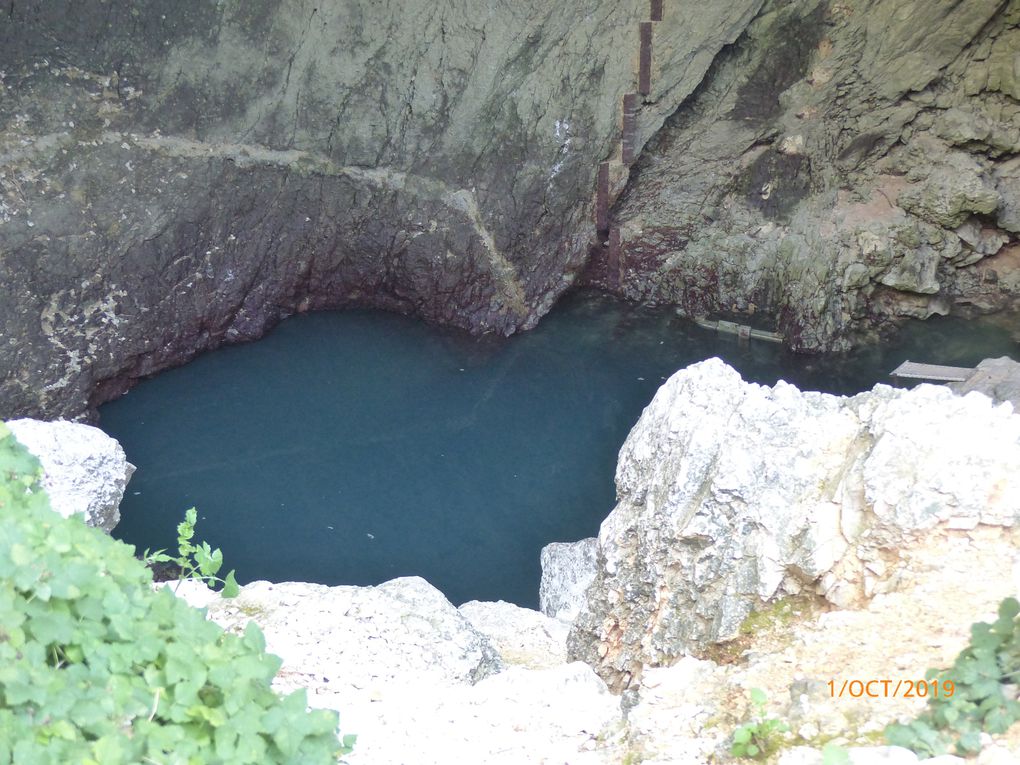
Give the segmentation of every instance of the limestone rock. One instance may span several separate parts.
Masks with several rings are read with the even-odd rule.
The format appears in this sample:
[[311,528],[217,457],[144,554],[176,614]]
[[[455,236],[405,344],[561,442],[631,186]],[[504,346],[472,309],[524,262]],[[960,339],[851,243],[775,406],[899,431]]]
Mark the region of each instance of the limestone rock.
[[540,610],[547,616],[568,622],[575,618],[584,600],[584,592],[595,576],[597,540],[593,537],[573,543],[552,543],[543,547],[540,554],[542,573],[540,588]]
[[1016,753],[1000,745],[984,747],[976,759],[976,765],[1011,765],[1017,761]]
[[1020,64],[1017,57],[1020,50],[1020,30],[1014,28],[1005,33],[995,41],[989,60],[988,71],[988,88],[1010,96],[1015,100],[1020,101]]
[[1016,158],[1000,166],[995,172],[996,187],[1003,201],[998,212],[997,223],[1002,229],[1020,235],[1020,158]]
[[967,244],[973,254],[964,260],[954,260],[954,266],[970,265],[985,256],[991,256],[997,254],[1004,244],[1009,241],[1009,236],[1001,230],[984,226],[975,218],[971,218],[955,230],[961,240]]
[[757,606],[784,595],[815,591],[838,606],[849,607],[895,587],[895,552],[939,525],[971,529],[981,524],[1010,527],[1020,522],[1020,418],[980,395],[956,396],[946,387],[925,385],[907,391],[881,386],[852,398],[801,392],[782,381],[772,388],[743,383],[738,374],[716,358],[679,371],[661,387],[622,447],[616,478],[619,503],[602,525],[598,541],[598,572],[568,640],[569,655],[592,663],[615,691],[627,688],[646,666],[667,665],[686,652],[735,637],[742,620]]
[[82,424],[63,421],[45,422],[28,419],[7,421],[8,426],[18,441],[41,461],[45,474],[43,484],[49,496],[52,508],[65,517],[81,513],[86,524],[110,532],[120,520],[119,507],[126,486],[135,469],[127,460],[124,451],[118,442],[97,428]]
[[712,723],[718,719],[723,694],[719,690],[727,687],[727,670],[712,662],[699,660],[688,656],[680,659],[674,666],[650,669],[642,677],[637,692],[637,702],[628,712],[630,740],[641,756],[640,761],[652,765],[667,765],[671,763],[684,763],[688,765],[705,765],[716,760],[715,751],[727,745],[731,731]]
[[460,606],[458,610],[476,630],[489,639],[507,665],[538,669],[553,667],[566,663],[566,642],[569,626],[544,614],[501,601],[495,602],[470,601]]
[[900,206],[926,220],[946,228],[954,228],[961,225],[973,212],[988,215],[995,213],[1001,200],[993,185],[984,177],[979,163],[968,156],[958,152],[950,153],[944,165],[936,166],[927,178],[920,184],[905,191],[898,197],[897,202]]
[[438,590],[419,577],[405,577],[373,587],[329,586],[315,584],[254,582],[243,587],[237,598],[227,600],[211,594],[202,584],[183,583],[183,594],[195,605],[208,607],[209,616],[223,626],[240,630],[253,618],[265,633],[268,651],[281,657],[287,670],[283,678],[299,684],[303,678],[315,678],[317,686],[366,701],[398,697],[412,688],[432,688],[474,683],[502,669],[503,663],[489,640],[475,629]]
[[950,387],[958,393],[963,394],[973,391],[984,393],[996,402],[1011,402],[1015,412],[1020,412],[1020,364],[1007,356],[996,359],[985,359],[977,365],[974,374],[963,382],[951,383]]
[[903,257],[879,279],[880,283],[898,290],[926,294],[934,294],[939,291],[940,285],[936,277],[939,261],[938,256],[928,252],[919,250],[908,253]]
[[[563,662],[561,637],[556,662],[549,656],[540,657],[550,665],[546,669],[505,668],[491,642],[470,624],[464,613],[514,647],[513,628],[529,634],[560,625],[540,614],[503,603],[468,603],[460,614],[442,595],[421,578],[394,579],[376,587],[330,587],[309,584],[256,582],[243,586],[237,599],[224,600],[200,583],[182,582],[178,594],[197,606],[208,608],[208,616],[230,630],[241,631],[251,619],[265,632],[268,650],[284,660],[273,686],[280,691],[306,688],[311,706],[339,711],[342,731],[357,733],[357,745],[348,762],[376,765],[471,763],[570,763],[602,765],[619,762],[620,757],[610,740],[623,724],[619,701],[586,664]],[[528,640],[532,658],[552,649],[535,636]]]
[[[986,251],[1016,232],[1020,190],[1008,169],[1020,147],[1020,109],[1002,94],[1014,91],[1016,32],[1010,4],[987,0],[963,4],[937,0],[907,0],[903,3],[867,2],[861,7],[804,0],[767,0],[733,44],[719,53],[699,86],[649,143],[633,177],[612,211],[613,243],[597,249],[586,274],[590,282],[631,299],[674,304],[685,316],[729,319],[782,334],[787,345],[803,350],[848,349],[902,319],[960,312],[965,315],[1012,310],[1020,296],[1012,258],[993,266],[981,264]],[[978,215],[989,229],[982,245],[962,251],[954,229]]]

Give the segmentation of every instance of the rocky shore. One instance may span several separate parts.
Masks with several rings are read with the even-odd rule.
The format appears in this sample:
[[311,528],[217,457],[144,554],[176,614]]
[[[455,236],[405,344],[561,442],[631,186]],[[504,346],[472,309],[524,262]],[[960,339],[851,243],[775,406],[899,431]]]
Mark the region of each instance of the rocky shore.
[[[181,583],[179,593],[228,630],[241,630],[252,619],[264,630],[269,650],[283,657],[279,689],[307,688],[311,705],[339,710],[344,730],[360,734],[351,763],[727,763],[732,732],[750,718],[749,689],[763,689],[769,714],[791,726],[775,763],[819,765],[826,742],[844,746],[854,764],[918,762],[910,751],[875,745],[885,724],[917,715],[926,700],[895,695],[840,694],[843,681],[921,680],[929,667],[947,667],[967,643],[972,622],[992,619],[999,601],[1020,591],[1020,420],[1009,402],[998,403],[976,390],[961,396],[939,385],[900,390],[882,386],[850,398],[749,384],[717,359],[678,371],[659,391],[626,440],[617,469],[618,504],[594,541],[552,545],[543,552],[542,614],[505,603],[452,604],[422,578],[404,578],[373,587],[333,587],[300,583],[253,582],[228,601],[192,582]],[[978,763],[1014,763],[1020,755],[1020,734],[1011,731],[987,740]],[[931,764],[964,762],[942,756]]]

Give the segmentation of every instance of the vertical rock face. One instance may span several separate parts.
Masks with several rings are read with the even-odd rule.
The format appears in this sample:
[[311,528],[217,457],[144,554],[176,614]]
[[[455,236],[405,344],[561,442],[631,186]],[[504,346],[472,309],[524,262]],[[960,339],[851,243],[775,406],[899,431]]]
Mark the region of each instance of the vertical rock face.
[[64,516],[80,514],[87,525],[111,531],[120,520],[119,507],[127,484],[135,469],[127,460],[121,445],[98,428],[71,422],[43,422],[27,419],[6,422],[16,439],[38,458],[45,472],[43,483],[53,509]]
[[[1016,155],[1020,148],[1020,68],[1020,5],[1015,1],[872,0],[857,4],[797,0],[765,3],[734,44],[718,55],[695,93],[670,118],[646,148],[608,222],[610,236],[589,270],[590,280],[629,297],[677,304],[687,315],[735,318],[782,333],[790,346],[806,350],[846,348],[876,328],[900,318],[952,313],[967,315],[1016,308],[1020,289],[1017,213],[1020,202]],[[665,18],[678,7],[666,4]]]
[[597,573],[568,641],[569,656],[592,664],[614,690],[624,690],[646,665],[667,665],[684,654],[733,637],[752,609],[785,594],[815,593],[844,608],[893,586],[898,550],[941,523],[960,529],[985,525],[1014,526],[1020,519],[1020,420],[1007,404],[996,407],[980,393],[958,398],[947,388],[924,385],[908,392],[881,386],[852,398],[801,392],[782,381],[773,388],[744,383],[736,372],[715,358],[676,373],[659,391],[622,447],[616,478],[619,503],[603,524],[598,539]]
[[[544,2],[375,2],[313,3],[303,0],[176,4],[160,0],[73,3],[31,0],[6,7],[0,27],[0,228],[0,412],[74,415],[119,391],[130,381],[225,341],[256,338],[282,316],[299,310],[367,304],[415,313],[429,320],[503,334],[533,325],[580,270],[594,236],[591,201],[597,164],[618,140],[619,103],[637,77],[632,60],[645,3],[584,0],[564,10]],[[671,110],[665,96],[660,120]]]

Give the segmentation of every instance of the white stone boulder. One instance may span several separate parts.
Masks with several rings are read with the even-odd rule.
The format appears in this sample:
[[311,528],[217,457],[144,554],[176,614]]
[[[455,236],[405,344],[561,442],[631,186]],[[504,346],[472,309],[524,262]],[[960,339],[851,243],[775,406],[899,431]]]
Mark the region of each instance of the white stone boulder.
[[590,662],[616,692],[625,689],[644,667],[668,664],[687,652],[734,637],[749,611],[773,599],[806,591],[818,593],[837,606],[852,607],[895,585],[897,552],[935,527],[972,528],[981,524],[1013,527],[1020,518],[1020,419],[1009,404],[996,406],[983,394],[956,396],[946,387],[923,385],[909,391],[883,386],[851,398],[803,392],[783,382],[770,387],[744,383],[737,372],[715,358],[680,371],[661,387],[622,447],[616,475],[618,505],[603,523],[598,538],[599,569],[568,640],[569,656]]
[[[523,762],[607,765],[621,761],[613,736],[619,736],[624,724],[619,701],[588,665],[562,661],[566,626],[533,611],[504,603],[467,603],[459,613],[440,592],[419,577],[407,577],[371,587],[256,582],[243,586],[237,598],[225,600],[199,582],[183,581],[176,592],[192,605],[206,608],[209,617],[231,631],[241,632],[251,620],[258,624],[266,636],[267,650],[284,659],[273,686],[283,692],[305,687],[311,706],[339,711],[341,732],[358,735],[355,751],[344,760],[354,765],[445,765],[454,762],[516,765]],[[496,636],[497,643],[548,662],[545,651],[557,651],[561,661],[541,670],[515,666],[506,669],[490,640],[469,623],[469,618]],[[514,626],[524,636],[514,641]],[[554,635],[538,635],[548,628]]]
[[566,641],[570,625],[533,610],[502,601],[494,602],[470,601],[460,606],[458,610],[476,629],[490,640],[506,664],[535,669],[547,668],[564,664],[566,660]]
[[124,451],[118,442],[99,429],[88,425],[64,421],[46,422],[30,419],[20,419],[6,422],[16,439],[39,459],[45,472],[43,483],[53,509],[65,517],[80,513],[87,525],[111,531],[120,520],[119,508],[127,483],[136,468],[127,461]]
[[[397,578],[374,587],[333,586],[293,582],[282,583],[254,582],[242,587],[238,597],[224,600],[198,582],[183,582],[178,592],[193,605],[208,608],[209,617],[227,628],[240,631],[253,619],[265,633],[268,651],[283,658],[282,682],[311,688],[310,695],[336,696],[337,704],[405,696],[413,688],[433,688],[474,683],[502,669],[504,664],[490,641],[470,624],[439,590],[420,577]],[[336,706],[328,698],[319,706]]]
[[540,585],[540,610],[547,616],[567,622],[573,621],[582,606],[586,589],[595,578],[596,564],[597,538],[592,537],[571,543],[551,543],[542,548],[540,558],[542,574]]

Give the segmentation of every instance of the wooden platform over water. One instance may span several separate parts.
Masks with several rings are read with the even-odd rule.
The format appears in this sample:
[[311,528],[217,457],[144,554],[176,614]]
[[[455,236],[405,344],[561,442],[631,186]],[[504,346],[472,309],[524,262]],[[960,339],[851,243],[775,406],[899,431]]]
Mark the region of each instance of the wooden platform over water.
[[976,371],[972,368],[949,366],[912,362],[907,360],[890,373],[890,377],[897,378],[931,380],[941,382],[961,382],[966,380]]
[[[748,325],[744,325],[724,320],[711,320],[703,318],[695,318],[694,320],[697,325],[703,328],[714,330],[721,333],[737,335],[741,340],[747,340],[752,338],[781,344],[783,337],[777,333],[753,328]],[[678,315],[683,315],[678,311]]]

